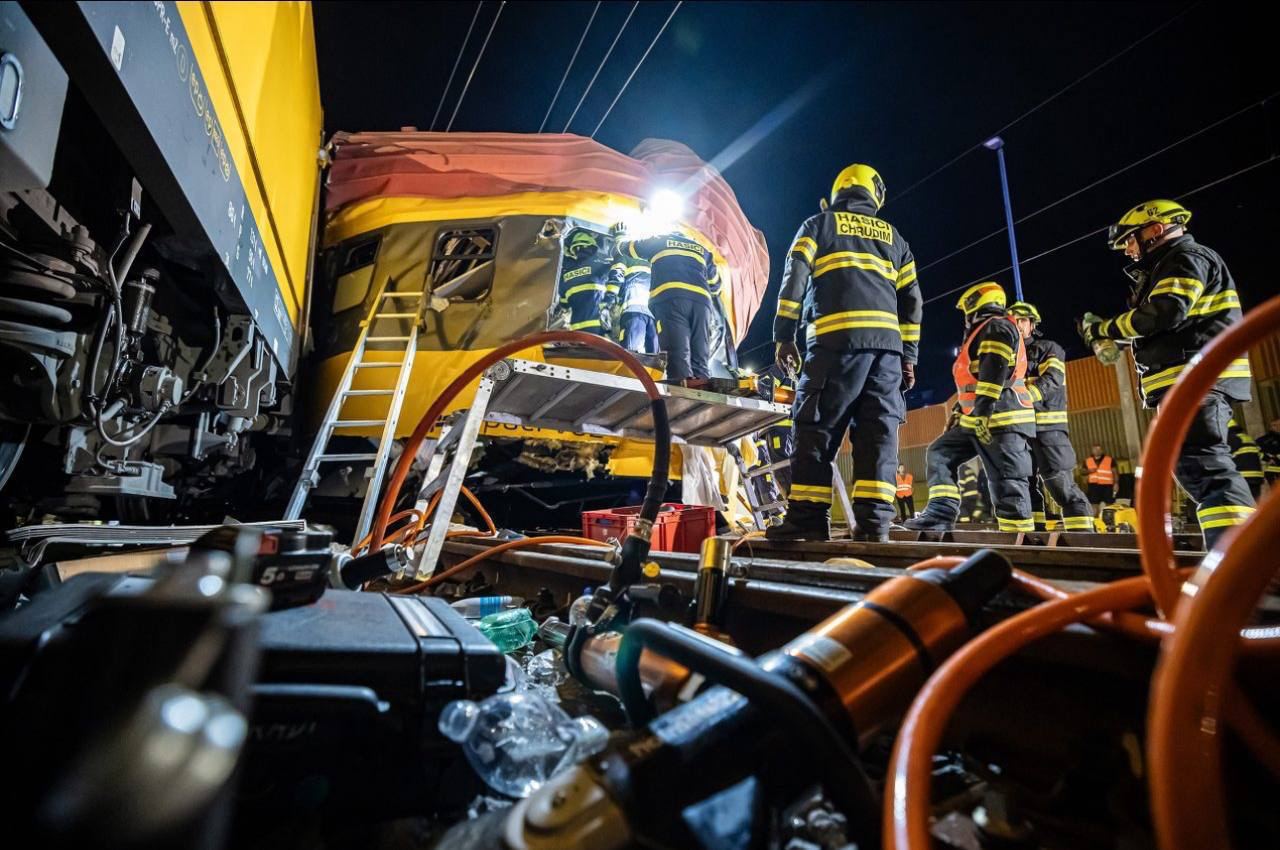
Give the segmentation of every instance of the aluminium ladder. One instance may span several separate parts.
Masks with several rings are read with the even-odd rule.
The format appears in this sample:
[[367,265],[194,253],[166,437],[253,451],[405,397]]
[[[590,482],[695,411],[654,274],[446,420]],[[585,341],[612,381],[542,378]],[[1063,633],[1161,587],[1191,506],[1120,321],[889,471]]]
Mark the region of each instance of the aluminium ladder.
[[[372,462],[367,473],[368,481],[353,539],[358,542],[369,533],[383,482],[417,348],[424,296],[422,292],[388,291],[393,282],[389,279],[375,299],[369,314],[362,324],[361,330],[338,386],[321,423],[283,517],[289,521],[300,517],[309,492],[318,484],[322,465],[341,463]],[[383,427],[374,452],[330,452],[329,448],[336,431],[342,428]],[[387,399],[387,410],[382,418],[342,419],[342,411],[348,400],[358,397],[382,397]],[[352,389],[356,374],[364,369],[397,369],[393,389]],[[366,361],[365,354],[370,351],[400,353],[400,358]]]

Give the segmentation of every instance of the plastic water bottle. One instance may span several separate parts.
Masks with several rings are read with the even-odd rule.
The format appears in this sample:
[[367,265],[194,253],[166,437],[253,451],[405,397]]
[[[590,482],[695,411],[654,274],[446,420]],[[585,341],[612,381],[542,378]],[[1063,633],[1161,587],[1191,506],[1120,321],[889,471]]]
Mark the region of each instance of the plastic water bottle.
[[458,600],[452,603],[450,607],[464,617],[470,619],[478,619],[508,609],[521,607],[524,601],[523,597],[509,596],[484,596]]
[[504,610],[482,617],[477,625],[478,629],[487,637],[504,653],[511,653],[529,644],[537,633],[538,627],[527,608],[517,608]]
[[479,777],[494,791],[515,798],[526,797],[559,772],[604,749],[608,739],[606,728],[591,716],[572,718],[560,708],[533,691],[492,695],[479,703],[465,700],[451,702],[442,712],[438,725],[445,737],[460,744],[469,763]]
[[[1091,347],[1097,360],[1104,365],[1110,366],[1118,362],[1122,355],[1121,349],[1115,341],[1110,339],[1096,339],[1091,341]],[[1086,312],[1083,317],[1085,324],[1090,324],[1101,319],[1090,312]]]
[[575,626],[581,626],[589,624],[588,610],[592,601],[593,592],[593,588],[585,587],[582,595],[571,604],[568,617],[570,625]]

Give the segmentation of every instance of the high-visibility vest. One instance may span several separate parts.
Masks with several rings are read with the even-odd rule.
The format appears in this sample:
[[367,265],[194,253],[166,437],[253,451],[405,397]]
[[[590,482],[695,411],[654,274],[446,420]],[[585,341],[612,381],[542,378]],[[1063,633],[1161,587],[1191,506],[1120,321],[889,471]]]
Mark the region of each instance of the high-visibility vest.
[[[969,352],[973,341],[988,322],[995,320],[1009,321],[1002,317],[992,317],[976,325],[965,340],[953,365],[953,377],[957,390],[958,399],[962,412],[967,415],[973,412],[977,396],[977,362],[971,359]],[[1034,402],[1025,385],[1025,377],[1027,369],[1026,347],[1019,337],[1014,371],[1010,384],[1021,407],[1029,409],[1034,408]]]
[[1088,471],[1087,483],[1108,486],[1112,486],[1116,483],[1112,457],[1104,454],[1100,464],[1093,456],[1086,457],[1086,467]]
[[908,472],[905,476],[901,475],[896,476],[897,489],[896,490],[896,495],[901,498],[906,498],[913,495],[913,474]]

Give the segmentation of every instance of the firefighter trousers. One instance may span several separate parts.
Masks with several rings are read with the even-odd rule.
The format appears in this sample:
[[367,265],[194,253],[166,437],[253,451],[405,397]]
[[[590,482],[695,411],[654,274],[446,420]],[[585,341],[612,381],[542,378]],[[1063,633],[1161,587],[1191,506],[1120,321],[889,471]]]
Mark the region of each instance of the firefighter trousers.
[[1243,522],[1255,509],[1254,499],[1245,481],[1236,469],[1229,449],[1227,423],[1232,414],[1229,403],[1219,392],[1211,392],[1203,401],[1189,429],[1176,465],[1175,476],[1180,485],[1197,505],[1197,515],[1207,550],[1212,549],[1222,535]]
[[1027,437],[1019,433],[1007,431],[995,431],[989,444],[983,445],[964,429],[953,427],[942,434],[930,445],[927,454],[929,501],[923,513],[930,518],[954,524],[959,514],[961,492],[957,485],[957,469],[977,455],[985,469],[999,529],[1003,531],[1034,531],[1034,524],[1031,518],[1030,483],[1032,460]]
[[650,315],[639,312],[626,312],[621,315],[619,323],[620,327],[620,341],[627,350],[638,353],[647,354],[656,354],[659,350],[659,341],[655,321]]
[[854,481],[849,482],[855,522],[860,531],[872,534],[887,533],[895,516],[898,429],[905,418],[905,403],[902,391],[902,356],[888,350],[835,351],[812,345],[808,353],[796,391],[793,416],[796,440],[788,508],[788,521],[825,528],[832,499],[832,462],[847,431],[852,445]]
[[712,309],[709,297],[689,297],[668,294],[657,301],[651,302],[650,307],[655,319],[660,348],[667,354],[666,380],[673,383],[692,377],[697,378],[710,377],[710,352]]
[[1045,501],[1042,487],[1062,510],[1063,528],[1068,531],[1094,531],[1092,507],[1088,499],[1075,482],[1073,475],[1076,464],[1076,457],[1066,430],[1040,431],[1031,443],[1033,465],[1030,492],[1033,519],[1038,529],[1045,527]]

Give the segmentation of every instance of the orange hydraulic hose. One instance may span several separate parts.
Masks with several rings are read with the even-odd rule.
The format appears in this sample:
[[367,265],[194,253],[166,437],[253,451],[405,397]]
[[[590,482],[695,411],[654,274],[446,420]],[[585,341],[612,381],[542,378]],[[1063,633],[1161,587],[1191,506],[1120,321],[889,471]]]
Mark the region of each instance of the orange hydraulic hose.
[[884,831],[886,850],[930,850],[933,841],[930,834],[932,757],[940,744],[947,722],[967,690],[992,668],[1019,649],[1070,624],[1087,620],[1117,609],[1129,609],[1148,601],[1148,582],[1143,576],[1121,580],[1062,599],[1044,603],[996,625],[959,649],[929,679],[915,699],[905,719],[895,745],[886,800]]
[[659,400],[661,395],[656,384],[645,368],[635,356],[618,345],[600,336],[576,331],[548,331],[535,334],[503,344],[470,365],[449,384],[430,406],[407,441],[390,481],[374,523],[371,549],[379,549],[382,545],[393,508],[419,447],[446,407],[462,390],[492,365],[519,351],[553,342],[569,342],[582,344],[611,356],[623,363],[641,383],[650,399]]
[[456,574],[461,572],[500,552],[529,546],[554,543],[563,543],[604,546],[608,547],[611,545],[601,541],[569,535],[550,535],[542,537],[522,538],[505,542],[492,547],[448,569],[434,575],[429,579],[395,591],[403,594],[416,593],[433,586]]
[[1234,532],[1229,549],[1211,554],[1188,583],[1176,608],[1174,633],[1164,642],[1153,680],[1148,713],[1147,757],[1150,764],[1152,811],[1159,846],[1164,850],[1186,850],[1227,846],[1229,832],[1221,773],[1221,733],[1223,716],[1243,721],[1242,738],[1261,738],[1254,743],[1265,762],[1272,763],[1280,746],[1264,723],[1250,723],[1256,713],[1246,701],[1228,711],[1223,703],[1245,699],[1233,685],[1232,675],[1240,642],[1232,639],[1248,621],[1277,571],[1276,551],[1280,543],[1280,500],[1272,496]]
[[[421,520],[421,516],[417,510],[412,508],[400,512],[391,517],[388,524],[392,524],[412,515],[414,519],[403,527],[393,534],[402,534],[414,528]],[[351,548],[351,553],[354,554],[363,550],[367,547],[372,535],[368,534]]]
[[[1153,595],[1159,611],[1166,619],[1171,617],[1178,602],[1181,582],[1177,575],[1170,534],[1171,520],[1169,515],[1175,466],[1180,448],[1201,401],[1231,361],[1280,328],[1280,296],[1276,296],[1245,315],[1242,320],[1211,341],[1192,361],[1163,400],[1149,432],[1142,460],[1142,473],[1137,482],[1136,499],[1139,546],[1144,571],[1151,583]],[[1223,543],[1230,543],[1231,534]]]
[[480,501],[470,489],[465,486],[461,486],[461,492],[477,511],[487,527],[488,534],[492,535],[497,533],[497,529],[494,522]]

